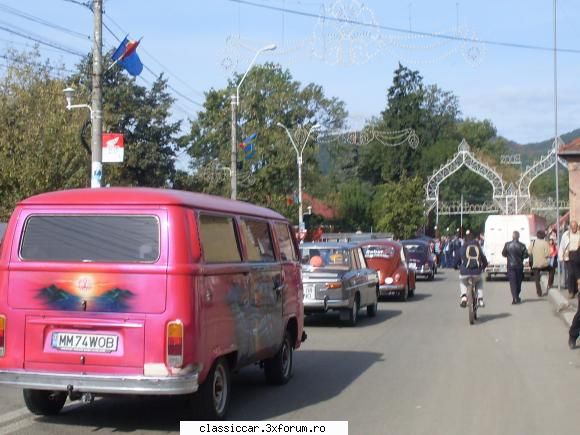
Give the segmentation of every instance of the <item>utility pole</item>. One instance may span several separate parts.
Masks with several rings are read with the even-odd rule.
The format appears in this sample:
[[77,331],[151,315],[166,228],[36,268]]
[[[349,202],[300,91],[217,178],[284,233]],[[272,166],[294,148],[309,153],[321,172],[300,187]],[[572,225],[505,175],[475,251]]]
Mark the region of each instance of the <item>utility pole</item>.
[[236,93],[231,96],[231,158],[230,171],[231,193],[231,199],[236,200],[237,198],[237,130],[237,106],[238,102]]
[[93,0],[94,27],[93,38],[93,54],[92,87],[92,113],[93,117],[92,122],[91,157],[91,188],[98,188],[102,186],[102,127],[103,123],[102,118],[102,12],[103,14],[102,6],[103,0]]

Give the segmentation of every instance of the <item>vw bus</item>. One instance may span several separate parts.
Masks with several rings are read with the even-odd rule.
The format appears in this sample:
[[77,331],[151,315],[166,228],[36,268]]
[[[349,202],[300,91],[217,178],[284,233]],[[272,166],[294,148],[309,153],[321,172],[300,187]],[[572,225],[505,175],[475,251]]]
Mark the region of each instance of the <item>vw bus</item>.
[[180,395],[188,397],[190,416],[206,419],[224,419],[230,398],[230,372],[250,364],[260,363],[270,384],[285,384],[292,376],[293,352],[306,337],[303,331],[303,299],[298,247],[287,219],[273,211],[250,204],[207,195],[171,190],[143,188],[105,188],[68,190],[37,195],[18,203],[9,221],[0,252],[0,384],[23,388],[25,405],[36,415],[58,414],[68,399],[90,401],[97,395]]

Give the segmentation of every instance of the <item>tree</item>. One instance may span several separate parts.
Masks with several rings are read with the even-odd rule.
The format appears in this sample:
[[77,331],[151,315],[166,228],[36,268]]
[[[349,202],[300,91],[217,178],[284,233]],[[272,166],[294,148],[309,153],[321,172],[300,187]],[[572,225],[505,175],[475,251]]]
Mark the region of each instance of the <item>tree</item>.
[[[181,121],[172,122],[170,110],[174,100],[167,91],[167,80],[161,75],[152,84],[150,89],[137,85],[135,79],[130,77],[118,66],[105,72],[103,76],[103,101],[104,129],[111,132],[122,133],[125,141],[125,152],[124,161],[119,164],[104,164],[103,183],[112,185],[161,187],[172,185],[175,178],[175,168],[174,164]],[[90,76],[92,57],[88,56],[78,66],[79,73],[70,78],[72,82],[91,83]],[[90,87],[80,88],[80,94],[88,100],[91,91]]]
[[393,232],[395,239],[405,239],[413,237],[419,228],[423,227],[426,223],[424,201],[424,188],[422,180],[418,177],[404,178],[399,182],[390,182],[380,186],[373,202],[373,217],[377,231]]
[[345,231],[352,231],[361,230],[368,233],[373,225],[371,210],[372,200],[372,190],[369,186],[364,184],[359,181],[354,181],[348,184],[343,184],[340,189],[339,198],[339,212]]
[[[306,137],[304,133],[315,123],[329,129],[341,127],[346,117],[345,105],[340,100],[325,97],[322,87],[312,83],[304,86],[293,79],[289,71],[273,63],[254,67],[249,73],[240,89],[239,122],[238,142],[256,132],[257,137],[254,145],[255,153],[252,157],[239,148],[238,164],[242,167],[238,174],[238,195],[240,199],[268,206],[279,211],[287,210],[287,198],[297,191],[297,173],[296,154],[285,131],[276,125],[279,121],[292,132],[298,146],[302,145]],[[179,180],[182,185],[196,186],[202,191],[229,197],[229,176],[227,169],[230,165],[230,96],[242,76],[236,74],[230,81],[227,89],[211,90],[207,92],[203,110],[191,124],[191,132],[188,138],[188,152],[192,159],[192,169],[194,174],[189,181],[185,179]],[[313,132],[303,154],[303,177],[304,191],[308,191],[319,178],[315,144],[317,133]]]
[[89,185],[90,159],[79,144],[79,132],[85,116],[79,111],[68,112],[65,107],[65,103],[62,91],[65,86],[64,80],[54,77],[62,74],[62,69],[52,65],[48,62],[42,63],[38,52],[24,53],[11,52],[7,57],[9,63],[5,74],[0,80],[0,221],[6,221],[17,201],[32,195],[52,190],[85,186]]

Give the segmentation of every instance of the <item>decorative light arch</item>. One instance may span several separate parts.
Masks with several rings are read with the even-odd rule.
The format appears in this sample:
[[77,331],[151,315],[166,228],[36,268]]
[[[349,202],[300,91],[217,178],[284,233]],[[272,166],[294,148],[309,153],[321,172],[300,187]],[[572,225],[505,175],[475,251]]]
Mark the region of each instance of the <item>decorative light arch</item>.
[[441,166],[428,180],[426,186],[426,191],[427,213],[428,213],[439,204],[439,187],[442,182],[458,171],[461,167],[465,166],[488,181],[492,185],[493,193],[493,200],[497,207],[505,213],[507,207],[505,201],[505,185],[501,176],[493,169],[484,163],[480,161],[471,153],[469,145],[464,138],[458,148],[458,153],[444,165]]

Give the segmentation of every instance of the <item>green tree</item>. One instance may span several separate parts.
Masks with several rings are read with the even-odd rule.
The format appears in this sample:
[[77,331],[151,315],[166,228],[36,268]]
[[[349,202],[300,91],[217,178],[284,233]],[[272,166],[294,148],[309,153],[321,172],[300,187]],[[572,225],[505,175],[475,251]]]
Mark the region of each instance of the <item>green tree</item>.
[[373,217],[377,231],[392,232],[396,239],[405,239],[413,237],[419,229],[425,225],[426,221],[425,214],[424,199],[425,195],[423,181],[418,177],[404,178],[399,182],[389,182],[379,187],[373,202]]
[[[333,98],[327,98],[320,86],[312,83],[304,86],[292,78],[290,72],[273,63],[254,67],[247,76],[240,90],[239,123],[238,137],[240,142],[248,136],[256,132],[255,155],[247,160],[244,151],[240,149],[238,160],[241,168],[238,174],[238,195],[240,199],[268,206],[282,212],[288,211],[287,198],[297,191],[297,173],[296,154],[285,131],[276,125],[279,121],[292,132],[298,147],[304,143],[307,129],[316,122],[326,129],[342,127],[346,115],[343,102]],[[228,89],[213,89],[206,93],[204,108],[191,124],[191,132],[188,138],[188,152],[192,159],[193,174],[190,179],[180,178],[180,184],[195,187],[204,192],[229,196],[229,174],[224,170],[230,167],[230,103],[230,97],[242,76],[236,74],[229,82]],[[304,191],[309,192],[319,179],[315,141],[317,133],[313,132],[303,154],[303,181]],[[217,162],[222,169],[215,170]]]
[[[104,116],[103,127],[105,131],[123,134],[125,143],[124,162],[115,164],[104,164],[103,183],[112,185],[162,187],[171,185],[175,178],[175,160],[181,121],[171,121],[171,107],[174,101],[167,90],[167,80],[161,75],[151,85],[149,89],[136,84],[136,80],[127,75],[119,66],[105,72],[103,76],[103,112]],[[93,58],[89,56],[78,65],[79,73],[70,78],[72,82],[90,84],[79,89],[80,97],[89,100],[91,90],[90,67]]]
[[64,81],[54,76],[63,75],[63,70],[46,62],[42,62],[38,52],[24,53],[11,52],[8,56],[8,65],[5,73],[0,79],[0,221],[5,221],[19,200],[38,193],[59,189],[87,186],[89,182],[90,162],[88,156],[79,143],[79,128],[85,117],[80,111],[67,112],[62,90],[65,86]]
[[372,214],[371,210],[372,204],[372,190],[370,186],[366,184],[356,181],[343,184],[340,189],[339,196],[339,213],[345,231],[354,231],[361,230],[369,233],[373,225]]

